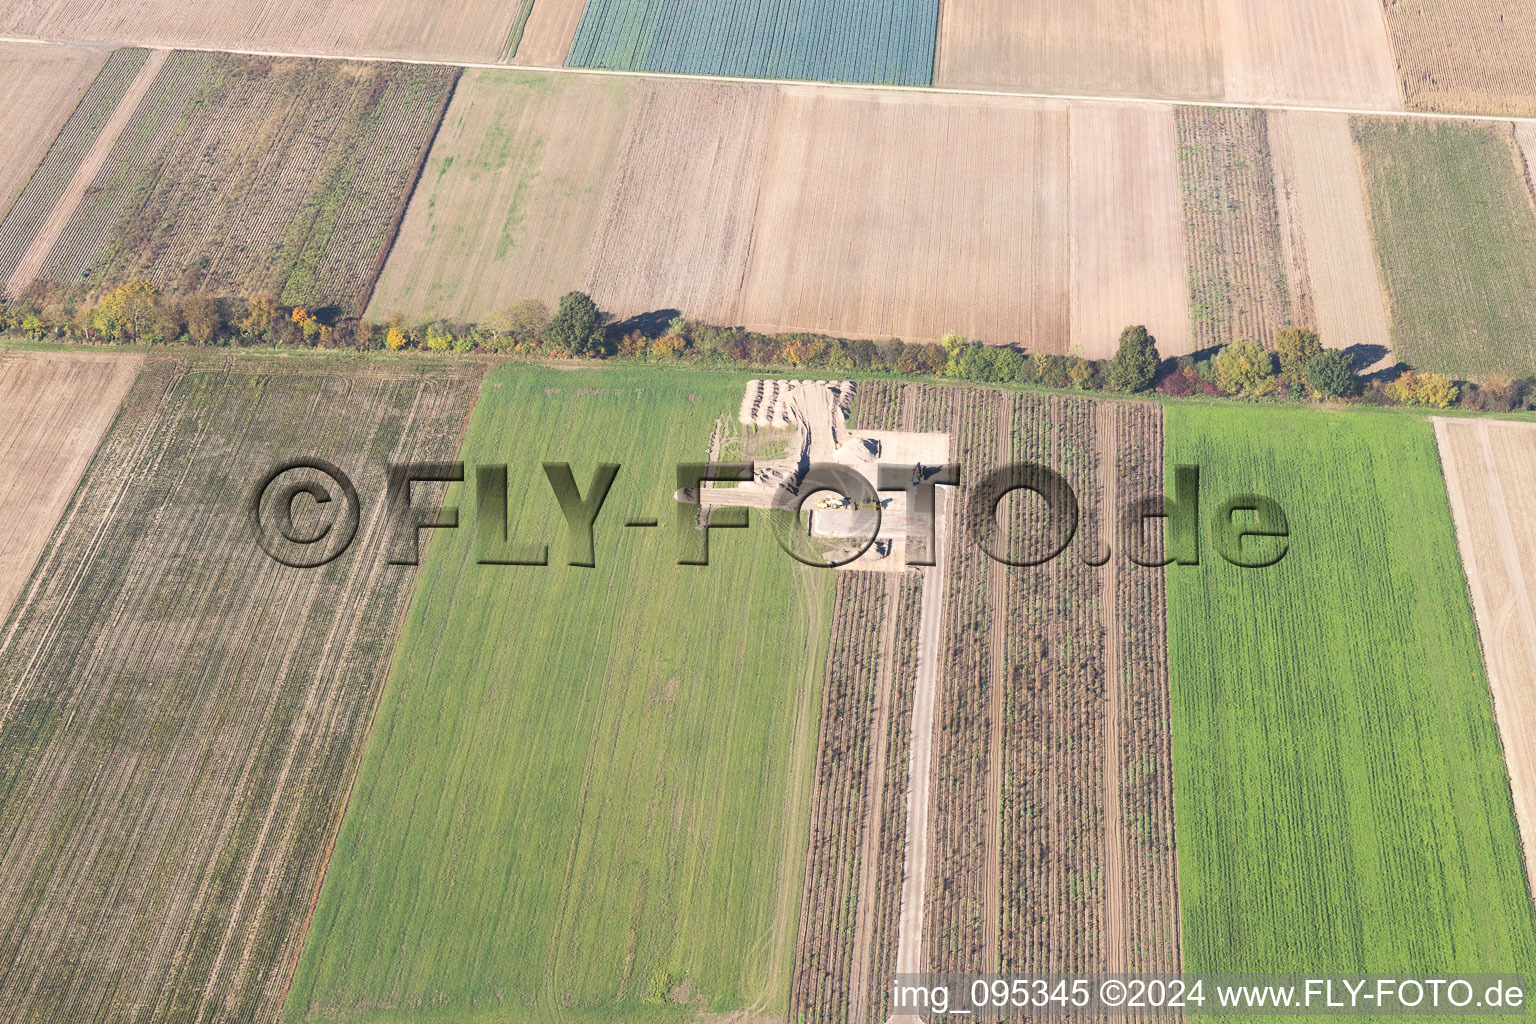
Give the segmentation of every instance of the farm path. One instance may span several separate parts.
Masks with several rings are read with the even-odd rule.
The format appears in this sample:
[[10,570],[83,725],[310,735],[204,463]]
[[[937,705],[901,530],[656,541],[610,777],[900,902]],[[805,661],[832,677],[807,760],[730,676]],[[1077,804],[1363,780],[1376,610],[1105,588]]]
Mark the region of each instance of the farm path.
[[1527,879],[1536,878],[1536,616],[1528,573],[1532,568],[1531,542],[1536,532],[1535,492],[1530,481],[1536,478],[1536,425],[1506,422],[1436,420],[1434,426],[1459,545],[1470,589],[1525,856]]
[[[354,54],[198,46],[176,46],[181,50],[263,57],[431,65],[483,70],[523,70],[554,74],[731,82],[765,86],[786,85],[809,89],[852,90],[877,93],[911,93],[991,97],[1112,105],[1141,104],[1158,107],[1187,106],[1350,115],[1383,116],[1381,108],[1305,104],[1182,99],[1132,94],[1097,94],[1053,93],[957,87],[880,85],[861,83],[816,81],[605,69],[536,64],[515,64]],[[1512,118],[1508,115],[1407,110],[1389,112],[1392,118],[1440,121],[1536,124],[1536,118]],[[111,47],[131,44],[127,41],[112,43],[99,40],[52,39],[18,36],[0,36],[0,43],[21,43],[39,45]]]
[[953,528],[952,494],[942,490],[935,505],[938,520],[936,565],[922,570],[924,574],[918,642],[917,675],[915,680],[907,813],[907,838],[898,933],[896,973],[919,973],[922,966],[924,909],[926,893],[931,772],[938,693],[938,677],[945,573],[948,564],[949,530]]
[[1121,691],[1122,687],[1117,600],[1119,559],[1125,556],[1116,550],[1119,496],[1116,467],[1119,442],[1117,427],[1119,409],[1115,403],[1106,402],[1095,404],[1098,473],[1100,486],[1100,528],[1110,553],[1100,571],[1100,610],[1105,633],[1103,642],[1105,682],[1103,712],[1105,716],[1103,774],[1105,839],[1103,961],[1108,973],[1121,973],[1128,969],[1126,888],[1125,827],[1121,774]]
[[[1008,618],[1009,566],[993,560],[989,567],[991,620],[988,646],[990,675],[989,688],[987,763],[984,816],[983,925],[981,971],[1002,971],[999,943],[1001,918],[1001,875],[1003,758],[1004,696],[1008,671],[1006,648]],[[1007,466],[1012,458],[1012,402],[1005,398],[997,403],[997,465]]]
[[15,294],[38,276],[44,262],[56,243],[140,102],[171,53],[169,49],[154,49],[151,53],[82,161],[73,178],[61,196],[9,279],[7,286],[10,293]]
[[881,641],[875,688],[873,715],[874,727],[871,742],[869,790],[859,865],[860,875],[857,897],[850,988],[849,1021],[861,1024],[867,1019],[875,905],[875,887],[881,861],[880,844],[886,773],[883,768],[887,761],[892,708],[892,682],[894,655],[897,642],[896,627],[900,604],[899,573],[887,573]]

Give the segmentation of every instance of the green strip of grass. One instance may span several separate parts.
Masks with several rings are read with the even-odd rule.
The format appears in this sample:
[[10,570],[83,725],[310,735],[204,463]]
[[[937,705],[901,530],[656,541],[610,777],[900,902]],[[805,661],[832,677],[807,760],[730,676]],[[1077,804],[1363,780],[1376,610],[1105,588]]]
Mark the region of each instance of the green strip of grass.
[[1206,541],[1201,566],[1168,569],[1168,604],[1180,890],[1187,971],[1305,972],[1529,971],[1536,966],[1536,937],[1505,770],[1432,433],[1428,422],[1301,410],[1170,407],[1166,408],[1167,465],[1199,464],[1206,521],[1224,498],[1254,491],[1280,500],[1290,520],[1290,551],[1275,568],[1241,569],[1224,562]]
[[[473,549],[474,496],[455,487],[448,500],[462,508],[463,529],[438,533],[431,544],[285,1012],[286,1021],[456,1021],[669,1020],[694,1010],[784,1015],[805,859],[805,825],[831,594],[830,573],[803,568],[778,549],[766,524],[713,534],[709,567],[676,566],[673,493],[677,462],[703,460],[716,417],[736,414],[742,379],[719,374],[564,371],[509,365],[487,379],[464,444],[466,463],[509,463],[513,535],[550,540],[550,567],[481,566]],[[599,520],[595,570],[567,567],[563,520],[539,463],[568,460],[584,491],[598,462],[623,464]],[[658,529],[623,528],[629,513],[657,517]]]
[[1362,156],[1378,258],[1391,304],[1395,356],[1416,368],[1466,378],[1500,371],[1522,376],[1536,372],[1536,217],[1529,192],[1516,165],[1508,126],[1357,118],[1353,128]]

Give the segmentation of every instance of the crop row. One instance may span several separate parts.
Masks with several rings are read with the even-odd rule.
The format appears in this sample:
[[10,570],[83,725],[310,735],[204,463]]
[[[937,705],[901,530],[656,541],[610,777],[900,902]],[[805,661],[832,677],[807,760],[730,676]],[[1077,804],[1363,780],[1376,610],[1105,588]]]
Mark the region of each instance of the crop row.
[[61,196],[75,176],[83,160],[149,56],[147,49],[128,48],[113,51],[51,145],[43,159],[0,223],[0,290],[18,265]]
[[252,543],[245,509],[231,498],[270,469],[275,452],[320,448],[345,467],[365,495],[384,486],[382,467],[392,460],[449,458],[476,388],[475,371],[291,370],[258,363],[232,367],[152,362],[131,391],[39,563],[0,643],[7,712],[0,721],[0,873],[18,884],[0,887],[0,1000],[7,1022],[271,1021],[276,1015],[414,576],[384,570],[384,518],[367,504],[349,556],[312,571],[279,566]]
[[1263,340],[1292,321],[1268,137],[1266,112],[1259,110],[1181,107],[1176,110],[1185,239],[1189,269],[1191,316],[1198,348],[1209,348],[1238,339]]
[[871,740],[874,724],[886,581],[884,573],[846,571],[838,573],[824,684],[820,734],[811,814],[809,851],[791,998],[791,1019],[822,1022],[847,1020],[863,842],[868,823],[866,805],[871,779]]
[[833,0],[768,0],[722,5],[705,0],[590,0],[566,62],[573,66],[772,78],[924,85],[932,83],[938,21],[937,0],[879,0],[853,5]]
[[78,293],[143,278],[171,290],[240,294],[271,293],[289,305],[334,305],[355,313],[365,306],[457,77],[457,68],[385,64],[352,67],[328,62],[179,52],[171,54],[40,273]]

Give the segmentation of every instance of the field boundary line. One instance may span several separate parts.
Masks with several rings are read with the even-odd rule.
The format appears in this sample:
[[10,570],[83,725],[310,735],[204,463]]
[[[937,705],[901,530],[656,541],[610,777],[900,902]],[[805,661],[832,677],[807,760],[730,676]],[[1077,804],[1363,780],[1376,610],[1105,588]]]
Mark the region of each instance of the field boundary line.
[[1230,100],[1175,99],[1140,95],[1105,95],[1037,92],[934,86],[908,86],[873,83],[840,82],[546,65],[526,65],[357,54],[343,54],[142,43],[129,40],[114,42],[42,39],[33,37],[0,36],[0,42],[52,46],[117,48],[135,46],[237,56],[424,65],[507,72],[543,73],[714,82],[816,89],[924,95],[946,95],[1089,104],[1162,106],[1274,111],[1402,118],[1435,121],[1536,124],[1536,117],[1482,113],[1461,113],[1305,104],[1266,103]]

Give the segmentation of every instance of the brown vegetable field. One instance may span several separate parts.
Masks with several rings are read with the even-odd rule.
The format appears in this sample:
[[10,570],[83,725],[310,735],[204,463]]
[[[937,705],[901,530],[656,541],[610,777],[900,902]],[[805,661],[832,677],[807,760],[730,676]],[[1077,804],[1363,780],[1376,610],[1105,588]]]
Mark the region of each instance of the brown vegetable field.
[[[0,999],[9,1022],[271,1021],[279,1008],[416,571],[384,560],[382,494],[387,460],[451,458],[478,385],[472,365],[295,368],[261,360],[179,362],[154,358],[134,384],[0,639],[0,674],[5,689],[0,731],[0,910]],[[357,538],[347,553],[319,570],[288,569],[269,559],[253,542],[247,502],[260,479],[281,459],[321,452],[351,475],[364,501]]]
[[37,274],[82,292],[146,278],[170,290],[236,294],[273,293],[286,304],[363,309],[457,76],[457,69],[397,64],[352,64],[175,51],[113,146],[83,201],[76,207]]
[[0,123],[7,125],[7,145],[0,152],[0,210],[7,210],[42,159],[108,56],[102,50],[79,47],[42,47],[13,43],[0,43]]
[[110,356],[98,354],[0,353],[0,465],[7,469],[0,477],[0,518],[9,533],[0,551],[0,626],[4,625],[13,603],[24,588],[37,559],[138,371],[141,361],[137,356]]
[[1264,110],[1182,107],[1177,110],[1185,240],[1189,269],[1190,310],[1196,348],[1205,349],[1240,339],[1270,341],[1279,328],[1293,322]]

